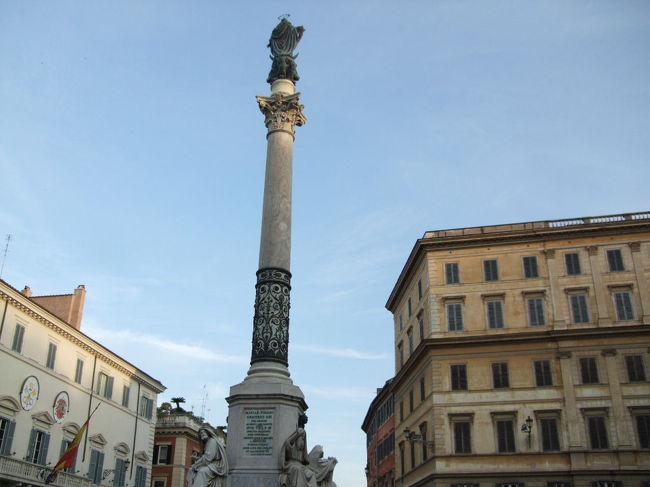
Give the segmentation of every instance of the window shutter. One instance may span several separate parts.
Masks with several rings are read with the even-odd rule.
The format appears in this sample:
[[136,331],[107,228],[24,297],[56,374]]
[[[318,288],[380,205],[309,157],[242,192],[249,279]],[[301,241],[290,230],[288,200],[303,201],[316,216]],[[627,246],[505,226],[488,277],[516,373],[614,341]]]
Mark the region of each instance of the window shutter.
[[[2,447],[0,453],[2,455],[10,456],[12,452],[11,451],[12,442],[15,429],[15,421],[6,420],[4,436],[2,439]],[[30,439],[30,445],[31,443],[31,437]]]
[[90,462],[89,466],[88,477],[91,481],[95,482],[96,472],[97,469],[98,455],[99,452],[95,450],[91,450]]
[[30,435],[28,446],[27,460],[31,462],[33,459],[35,445],[37,433],[37,430],[33,429],[32,428]]
[[153,454],[153,458],[152,462],[155,466],[158,462],[159,453],[160,449],[160,445],[155,445],[154,448]]
[[43,433],[41,443],[41,447],[39,453],[38,464],[43,465],[47,464],[46,463],[48,450],[50,438],[50,435],[46,433]]
[[104,396],[108,399],[112,399],[112,394],[114,381],[114,377],[111,376],[107,378],[106,395]]

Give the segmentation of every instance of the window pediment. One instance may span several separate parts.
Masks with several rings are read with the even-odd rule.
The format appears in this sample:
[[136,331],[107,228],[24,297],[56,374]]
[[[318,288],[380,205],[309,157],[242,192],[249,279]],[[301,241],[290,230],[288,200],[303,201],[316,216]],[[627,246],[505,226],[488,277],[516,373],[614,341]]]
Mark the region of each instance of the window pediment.
[[100,447],[104,447],[107,443],[107,441],[104,436],[100,433],[89,437],[89,441],[95,445],[96,446]]
[[48,428],[56,422],[54,418],[48,413],[50,412],[43,411],[32,414],[32,420],[35,425],[43,427]]
[[127,456],[130,452],[130,448],[129,447],[126,443],[122,442],[115,445],[114,450],[115,451],[117,455]]
[[73,422],[69,422],[64,424],[62,428],[64,433],[65,434],[74,437],[78,433],[80,428],[79,425]]
[[14,416],[20,409],[20,405],[17,400],[10,396],[2,396],[0,399],[0,412],[10,416]]
[[135,458],[137,462],[142,463],[149,463],[150,459],[146,452],[142,450],[139,451],[135,453]]

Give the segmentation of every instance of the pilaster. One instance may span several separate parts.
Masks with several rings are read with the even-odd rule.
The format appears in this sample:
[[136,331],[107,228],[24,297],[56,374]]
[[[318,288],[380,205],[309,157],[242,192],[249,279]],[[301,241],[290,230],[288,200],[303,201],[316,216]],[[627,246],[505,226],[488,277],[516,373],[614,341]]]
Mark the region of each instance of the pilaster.
[[599,263],[599,249],[595,246],[590,246],[586,248],[588,253],[592,278],[594,287],[594,292],[598,313],[598,326],[606,326],[612,324],[612,320],[609,314],[608,298],[602,280],[601,271]]

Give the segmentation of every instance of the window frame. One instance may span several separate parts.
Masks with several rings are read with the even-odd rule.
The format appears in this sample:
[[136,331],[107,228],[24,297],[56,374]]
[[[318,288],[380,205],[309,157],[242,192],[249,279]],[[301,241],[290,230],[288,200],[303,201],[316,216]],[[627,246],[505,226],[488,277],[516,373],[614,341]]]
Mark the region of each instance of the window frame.
[[524,279],[532,279],[539,278],[540,276],[537,256],[532,255],[530,256],[522,256],[522,264],[524,272]]
[[14,337],[13,335],[11,350],[21,355],[24,342],[25,326],[17,322],[14,331]]
[[584,292],[569,293],[569,302],[571,313],[572,322],[575,324],[586,324],[591,323],[591,319],[589,305],[589,294]]
[[535,295],[528,295],[525,297],[526,305],[526,313],[528,320],[528,325],[531,327],[538,327],[547,326],[548,323],[546,309],[546,300],[544,295],[533,294]]
[[75,373],[74,382],[78,384],[82,384],[83,376],[84,360],[78,357],[76,362],[75,369]]
[[552,365],[552,361],[548,359],[533,360],[533,369],[535,380],[535,387],[549,387],[554,385],[553,376]]
[[[562,451],[560,420],[559,416],[556,414],[548,414],[538,415],[537,419],[538,425],[540,447],[540,451],[545,452],[557,452]],[[550,431],[546,426],[552,425],[553,426]]]
[[[450,364],[450,391],[467,391],[468,389],[467,364]],[[459,376],[456,378],[454,371],[458,371]],[[459,387],[455,387],[457,384]],[[460,387],[460,386],[464,385],[464,387]]]
[[[473,450],[472,445],[472,430],[473,416],[469,415],[459,415],[450,419],[451,427],[451,431],[453,442],[453,455],[463,455],[472,454]],[[461,440],[459,444],[459,439]]]
[[56,363],[57,348],[58,348],[56,343],[50,341],[48,345],[48,349],[45,367],[51,370],[54,370]]
[[581,275],[582,273],[581,265],[580,260],[580,252],[568,252],[564,254],[565,258],[565,270],[567,276],[572,275]]
[[606,413],[602,413],[598,414],[586,414],[585,416],[587,435],[590,448],[594,450],[606,450],[610,449],[609,427]]
[[[493,419],[496,451],[501,454],[506,453],[517,453],[517,441],[515,433],[516,421],[516,414],[493,414]],[[503,432],[505,435],[501,436]]]
[[625,265],[622,249],[620,247],[615,249],[608,249],[606,252],[608,267],[609,272],[623,272],[626,270]]
[[630,354],[625,356],[625,362],[628,380],[630,383],[634,383],[647,382],[647,376],[645,368],[645,363],[642,354]]
[[510,389],[510,379],[508,361],[503,361],[501,362],[493,362],[490,364],[491,366],[493,389]]
[[634,307],[634,302],[632,292],[630,289],[621,289],[612,291],[612,297],[614,301],[614,305],[616,314],[616,321],[633,321],[636,319],[636,315]]
[[580,370],[581,384],[587,385],[596,384],[600,384],[600,377],[599,370],[598,361],[597,357],[593,356],[586,356],[584,357],[579,357],[579,366]]
[[[445,302],[445,309],[447,321],[447,330],[450,332],[464,331],[464,304],[462,300],[456,300],[452,301]],[[452,312],[451,310],[455,310]]]
[[449,262],[445,264],[445,285],[455,285],[461,283],[460,274],[460,262]]
[[499,281],[499,267],[497,258],[493,258],[491,259],[483,259],[484,282],[492,282]]
[[504,299],[487,299],[485,302],[485,310],[486,314],[487,328],[492,330],[505,328],[505,312],[504,310],[505,306]]

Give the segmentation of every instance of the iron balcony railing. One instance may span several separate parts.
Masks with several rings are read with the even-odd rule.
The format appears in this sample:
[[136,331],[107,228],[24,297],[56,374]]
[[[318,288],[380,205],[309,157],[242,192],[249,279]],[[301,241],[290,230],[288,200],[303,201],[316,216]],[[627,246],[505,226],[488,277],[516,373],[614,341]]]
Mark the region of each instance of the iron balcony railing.
[[[41,465],[37,465],[29,462],[5,456],[0,456],[0,478],[12,480],[18,483],[45,486],[45,479],[50,470]],[[90,487],[94,484],[87,478],[63,472],[59,472],[55,481],[50,484],[50,486],[67,487]]]

